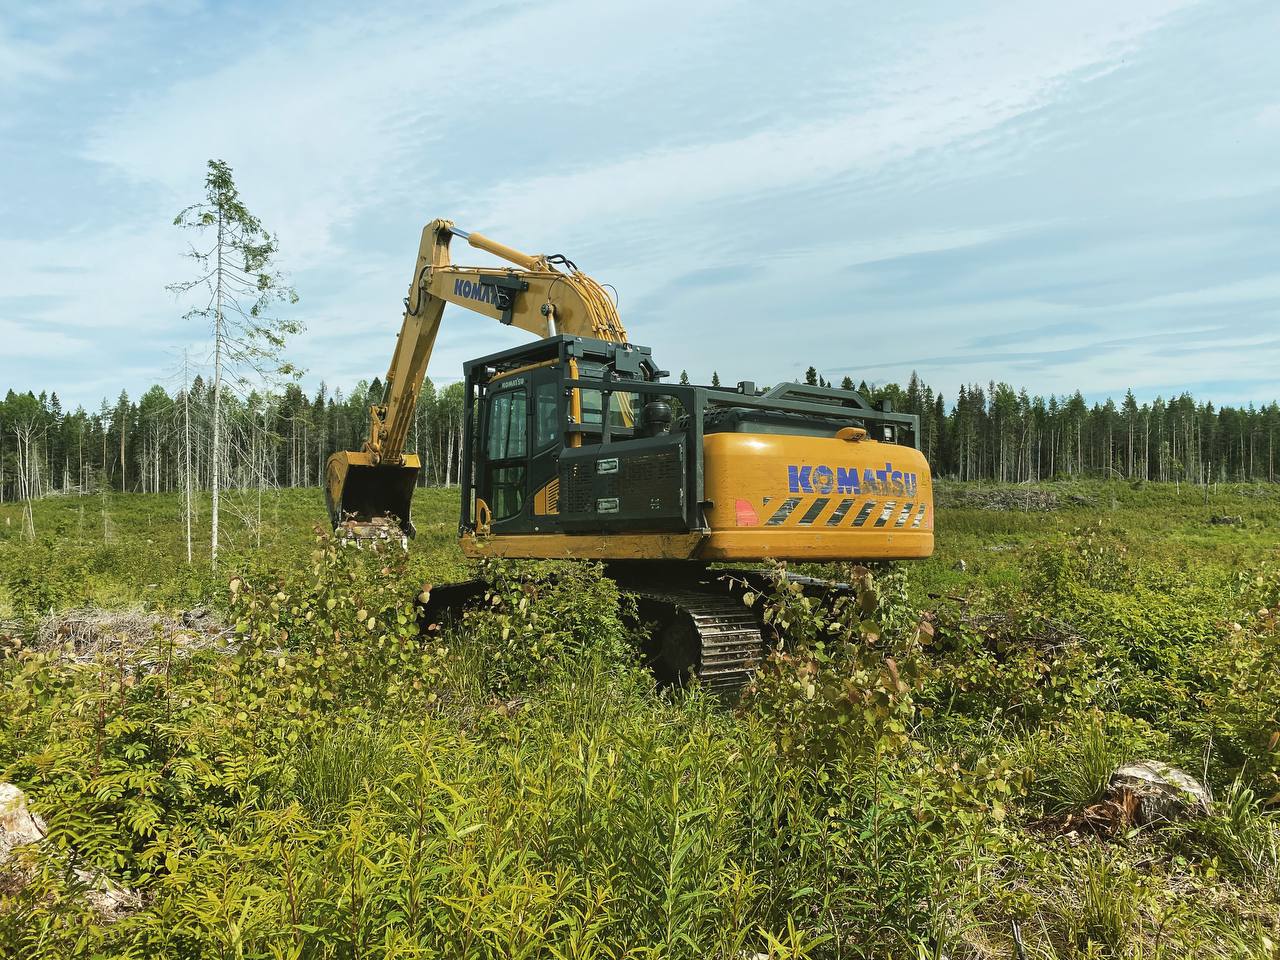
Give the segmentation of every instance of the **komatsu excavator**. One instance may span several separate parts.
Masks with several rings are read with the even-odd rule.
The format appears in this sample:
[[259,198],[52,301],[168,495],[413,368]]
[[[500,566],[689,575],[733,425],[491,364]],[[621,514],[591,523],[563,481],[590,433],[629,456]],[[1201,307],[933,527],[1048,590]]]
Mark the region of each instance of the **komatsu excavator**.
[[[335,452],[327,463],[326,495],[332,523],[357,537],[391,529],[413,537],[410,503],[421,461],[404,447],[446,303],[456,304],[537,336],[536,342],[465,362],[460,525],[461,547],[469,557],[576,558],[602,560],[621,588],[635,596],[642,620],[653,625],[647,654],[660,680],[678,683],[695,675],[715,691],[740,689],[758,666],[766,649],[765,627],[737,594],[763,585],[760,571],[723,569],[710,564],[765,561],[867,561],[929,557],[933,548],[932,486],[928,464],[918,449],[916,416],[870,406],[858,392],[788,382],[764,391],[745,381],[730,389],[669,383],[648,348],[630,343],[607,290],[563,256],[531,256],[438,219],[425,227],[382,400],[371,407],[370,435],[360,452]],[[481,587],[469,582],[435,588],[424,614],[429,623],[475,598]],[[449,247],[453,236],[512,265],[494,268],[453,265]],[[833,588],[810,580],[815,591]]]

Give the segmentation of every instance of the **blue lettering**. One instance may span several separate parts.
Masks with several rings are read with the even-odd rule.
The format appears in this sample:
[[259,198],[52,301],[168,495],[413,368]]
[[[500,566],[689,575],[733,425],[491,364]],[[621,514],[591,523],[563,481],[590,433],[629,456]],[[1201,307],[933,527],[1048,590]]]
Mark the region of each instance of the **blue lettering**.
[[810,477],[812,470],[812,466],[805,466],[801,468],[795,465],[789,465],[788,469],[790,493],[808,493],[812,492]]
[[892,463],[886,463],[883,470],[853,467],[821,465],[788,465],[788,485],[791,493],[846,494],[876,494],[914,497],[918,493],[919,479],[916,473],[893,469]]
[[829,466],[822,465],[817,467],[813,470],[812,483],[815,490],[821,494],[828,494],[832,491],[835,481],[835,474]]
[[837,467],[836,472],[836,492],[858,494],[862,491],[857,468]]

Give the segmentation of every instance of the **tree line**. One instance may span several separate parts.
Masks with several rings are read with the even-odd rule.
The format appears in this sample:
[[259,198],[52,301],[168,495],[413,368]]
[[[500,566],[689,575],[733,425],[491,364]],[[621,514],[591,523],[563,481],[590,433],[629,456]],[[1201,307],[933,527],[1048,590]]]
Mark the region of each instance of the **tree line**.
[[[52,493],[83,493],[106,489],[130,492],[185,491],[189,469],[192,488],[208,490],[214,473],[212,436],[215,416],[213,390],[199,375],[188,385],[169,390],[156,384],[134,401],[123,391],[113,404],[105,400],[96,411],[65,411],[57,393],[18,393],[10,389],[0,404],[0,501],[37,498]],[[359,449],[367,436],[370,404],[381,400],[382,386],[378,379],[360,383],[348,393],[322,386],[310,397],[292,382],[278,391],[254,391],[243,397],[229,393],[220,400],[221,489],[249,489],[260,486],[316,486],[322,483],[326,458],[336,450]],[[420,484],[447,486],[458,481],[463,407],[462,384],[454,383],[438,391],[427,380],[420,395],[407,449],[423,458]]]
[[[869,400],[920,417],[920,445],[937,475],[964,480],[1027,481],[1072,475],[1162,481],[1275,481],[1279,478],[1280,404],[1219,407],[1186,394],[1139,404],[1130,390],[1121,401],[1087,402],[1079,391],[1069,396],[1033,396],[1004,382],[963,386],[952,402],[913,374],[905,387],[896,383],[856,386]],[[0,501],[30,499],[53,493],[110,489],[135,492],[183,491],[188,472],[194,489],[210,488],[214,406],[211,388],[200,376],[174,390],[155,385],[134,402],[126,393],[94,410],[65,411],[56,393],[8,392],[0,406]],[[222,446],[223,489],[321,485],[326,457],[335,450],[358,449],[367,437],[369,404],[381,401],[382,384],[376,379],[345,392],[322,386],[309,397],[298,385],[223,397],[221,415],[226,441]],[[445,486],[458,483],[463,419],[463,386],[456,382],[438,390],[427,380],[420,395],[407,449],[423,459],[419,484]],[[814,384],[828,384],[812,370],[807,379]],[[848,377],[840,386],[855,389]]]
[[[860,383],[857,388],[872,404],[890,404],[893,409],[920,417],[919,443],[936,474],[962,480],[1031,481],[1060,477],[1086,476],[1172,482],[1277,481],[1280,468],[1280,404],[1220,406],[1187,393],[1140,403],[1130,388],[1121,401],[1088,402],[1079,390],[1069,395],[1033,395],[1002,381],[961,386],[951,402],[913,373],[905,387],[895,383],[877,386]],[[831,385],[810,366],[805,379],[810,384]],[[852,379],[845,376],[841,388],[856,389]]]

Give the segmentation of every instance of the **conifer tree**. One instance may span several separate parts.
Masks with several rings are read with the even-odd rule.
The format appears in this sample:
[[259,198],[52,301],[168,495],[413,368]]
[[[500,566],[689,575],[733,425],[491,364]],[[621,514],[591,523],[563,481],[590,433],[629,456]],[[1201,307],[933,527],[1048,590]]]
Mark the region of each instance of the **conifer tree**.
[[212,436],[210,452],[211,526],[211,562],[216,566],[219,546],[219,507],[223,473],[223,393],[228,381],[241,388],[252,377],[271,379],[298,373],[282,356],[287,336],[301,331],[301,322],[270,316],[273,305],[298,302],[298,296],[275,266],[279,242],[247,208],[239,195],[230,166],[223,160],[209,160],[203,200],[180,211],[173,224],[195,232],[204,245],[189,245],[188,256],[197,266],[197,277],[170,285],[169,289],[179,295],[204,290],[208,297],[185,314],[186,319],[201,319],[211,326],[213,361]]

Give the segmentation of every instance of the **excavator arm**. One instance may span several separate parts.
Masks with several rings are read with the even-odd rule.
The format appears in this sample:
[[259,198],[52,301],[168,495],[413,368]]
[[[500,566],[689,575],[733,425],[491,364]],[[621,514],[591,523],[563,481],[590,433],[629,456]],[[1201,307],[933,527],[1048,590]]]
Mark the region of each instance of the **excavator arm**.
[[[419,457],[403,452],[446,303],[453,303],[540,337],[566,334],[626,343],[626,334],[613,303],[601,285],[578,270],[572,262],[561,256],[531,256],[480,235],[460,230],[447,220],[435,220],[424,228],[402,324],[385,382],[383,398],[370,408],[370,433],[361,450],[334,453],[329,459],[326,472],[326,496],[333,525],[352,524],[360,528],[394,519],[407,536],[415,533],[410,518],[410,503],[420,467]],[[456,235],[471,246],[497,256],[514,266],[489,268],[452,265],[449,242]]]

